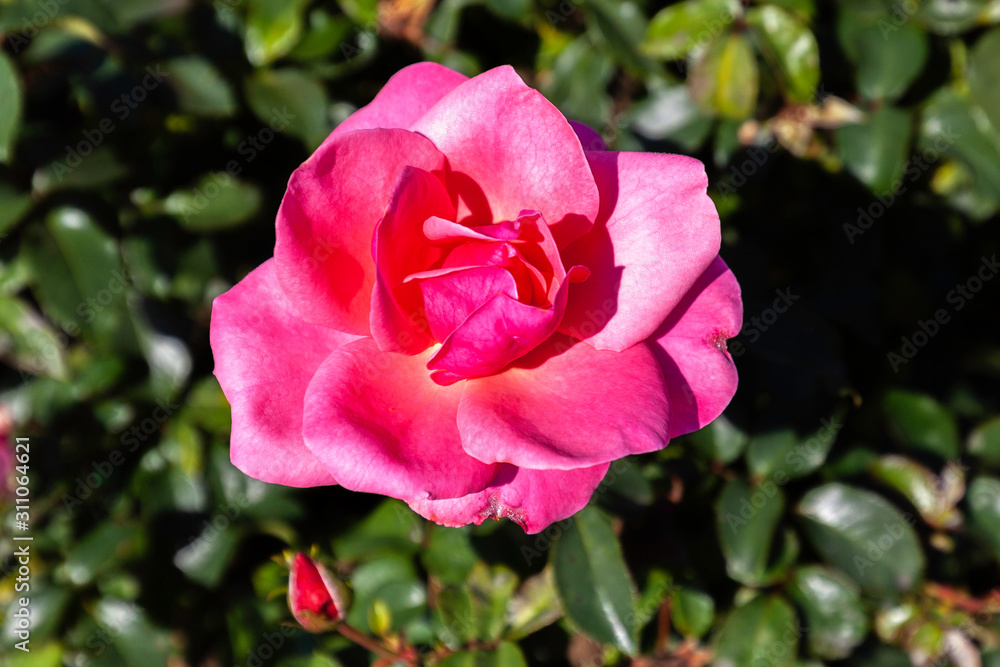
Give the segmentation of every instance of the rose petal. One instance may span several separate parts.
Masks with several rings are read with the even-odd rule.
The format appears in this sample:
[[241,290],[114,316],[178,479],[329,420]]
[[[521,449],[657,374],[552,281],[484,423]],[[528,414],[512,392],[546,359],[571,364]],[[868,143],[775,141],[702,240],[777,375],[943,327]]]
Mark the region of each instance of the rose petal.
[[717,257],[710,267],[705,271],[650,342],[660,364],[670,392],[672,438],[701,428],[719,416],[732,399],[738,384],[737,370],[726,348],[726,339],[736,336],[741,327],[743,311],[740,288],[734,276],[721,258]]
[[246,474],[262,481],[300,487],[334,484],[335,479],[306,447],[302,437],[303,402],[307,386],[317,368],[332,351],[357,337],[301,321],[276,281],[274,260],[268,260],[231,289],[214,300],[210,330],[210,340],[216,363],[214,372],[232,408],[231,458],[234,465]]
[[640,344],[622,352],[600,351],[566,336],[558,335],[502,373],[466,382],[458,412],[458,424],[465,451],[483,462],[505,462],[529,468],[568,470],[608,462],[625,456],[657,450],[667,445],[669,431],[667,390],[656,359],[648,347]]
[[578,139],[563,115],[538,92],[526,86],[510,66],[504,66],[489,71],[462,83],[445,96],[411,127],[425,135],[448,157],[451,173],[448,189],[459,194],[459,221],[480,225],[515,219],[519,211],[529,208],[543,213],[561,247],[589,230],[598,212],[600,197]]
[[683,156],[647,153],[591,152],[587,154],[602,195],[602,209],[595,229],[563,251],[564,263],[588,266],[592,273],[590,280],[572,288],[560,331],[585,340],[598,349],[623,350],[651,336],[718,254],[720,243],[719,219],[713,203],[706,193],[707,180],[702,162]]
[[427,243],[423,231],[425,221],[430,217],[441,215],[453,217],[455,213],[447,192],[439,179],[428,172],[412,167],[406,167],[401,174],[387,211],[375,230],[373,252],[376,258],[376,283],[372,297],[370,323],[372,336],[383,351],[417,353],[435,342],[427,332],[427,321],[419,285],[404,282],[406,276],[433,264],[443,256],[444,251]]
[[[555,295],[551,307],[544,308],[522,303],[507,294],[497,294],[465,319],[463,323],[450,334],[427,364],[434,382],[444,385],[452,384],[463,379],[483,377],[497,372],[515,360],[527,354],[555,334],[564,311],[570,280],[564,280]],[[572,271],[583,271],[582,267],[573,267]]]
[[392,76],[371,102],[357,111],[341,123],[331,134],[331,138],[354,130],[381,128],[396,128],[407,129],[447,93],[469,78],[437,63],[422,62],[405,67]]
[[497,295],[504,294],[516,300],[518,296],[516,283],[512,275],[505,269],[498,267],[472,267],[472,268],[453,270],[418,281],[419,288],[423,295],[423,300],[431,333],[437,341],[446,340],[450,333],[463,323],[469,315]]
[[411,501],[409,505],[414,511],[441,525],[457,527],[473,523],[478,525],[487,519],[509,518],[519,524],[529,535],[540,532],[553,523],[572,516],[586,505],[607,471],[609,464],[604,463],[592,467],[570,470],[533,470],[505,464],[500,466],[495,479],[485,490],[456,499]]
[[585,151],[606,151],[608,147],[601,135],[589,126],[581,122],[570,120],[569,122],[574,131],[577,135]]
[[397,128],[350,132],[327,141],[293,173],[277,216],[275,256],[278,279],[302,318],[310,322],[361,335],[369,334],[369,316],[372,290],[375,280],[375,266],[372,256],[372,238],[375,227],[384,214],[403,168],[409,165],[429,171],[442,170],[445,164],[444,157],[427,138]]
[[306,392],[303,432],[306,444],[345,488],[410,500],[426,498],[452,498],[483,490],[495,476],[495,467],[475,460],[462,450],[455,416],[462,388],[441,387],[431,381],[424,366],[428,355],[406,355],[380,351],[372,338],[362,338],[339,348],[325,360],[316,373]]

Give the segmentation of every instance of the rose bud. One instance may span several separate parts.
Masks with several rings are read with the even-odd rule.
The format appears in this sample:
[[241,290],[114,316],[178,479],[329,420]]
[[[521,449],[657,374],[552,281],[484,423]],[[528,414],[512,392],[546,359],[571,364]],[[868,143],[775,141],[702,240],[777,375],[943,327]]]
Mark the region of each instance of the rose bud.
[[343,619],[347,611],[347,596],[343,584],[328,572],[324,566],[300,551],[290,558],[290,573],[288,591],[288,602],[290,610],[298,622],[309,632],[318,633],[330,631]]

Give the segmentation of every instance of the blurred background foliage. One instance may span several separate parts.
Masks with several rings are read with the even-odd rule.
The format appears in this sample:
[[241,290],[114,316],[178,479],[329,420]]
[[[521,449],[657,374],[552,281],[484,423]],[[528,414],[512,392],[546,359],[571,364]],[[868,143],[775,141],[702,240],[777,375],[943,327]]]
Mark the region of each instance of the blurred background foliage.
[[[7,613],[1,627],[3,664],[19,667],[200,665],[311,667],[370,663],[368,653],[336,635],[313,636],[278,624],[291,619],[279,594],[286,574],[270,556],[313,544],[354,591],[349,621],[365,633],[405,639],[449,665],[598,664],[747,667],[1000,666],[1000,341],[997,336],[1000,173],[1000,2],[996,0],[682,0],[211,0],[0,0],[0,404],[13,436],[30,436],[32,652],[13,651],[15,623]],[[747,323],[730,347],[741,374],[740,390],[723,418],[657,453],[616,463],[586,511],[536,537],[505,521],[464,529],[434,527],[397,502],[332,488],[295,490],[248,480],[228,461],[229,408],[213,376],[208,330],[212,299],[272,254],[274,215],[289,175],[339,122],[374,95],[393,71],[426,58],[471,75],[508,62],[567,115],[595,127],[613,149],[682,152],[704,160],[723,225],[723,255],[742,283]],[[0,605],[14,602],[13,501],[3,497]]]

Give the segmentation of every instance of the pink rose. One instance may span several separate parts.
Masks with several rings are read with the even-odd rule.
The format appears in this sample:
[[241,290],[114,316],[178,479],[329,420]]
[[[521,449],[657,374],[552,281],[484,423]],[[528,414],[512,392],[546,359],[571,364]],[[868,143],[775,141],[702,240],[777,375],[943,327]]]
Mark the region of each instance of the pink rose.
[[470,79],[434,63],[420,63],[397,72],[371,103],[348,118],[292,176],[277,216],[275,255],[215,301],[210,332],[218,379],[233,408],[232,461],[243,472],[264,481],[302,487],[330,484],[400,498],[425,517],[452,526],[509,516],[532,534],[584,507],[614,459],[662,449],[671,437],[699,429],[719,415],[736,391],[737,373],[724,343],[739,331],[743,308],[736,279],[719,257],[720,227],[701,162],[678,155],[610,152],[591,129],[569,122],[542,95],[525,85],[511,67],[500,67]]

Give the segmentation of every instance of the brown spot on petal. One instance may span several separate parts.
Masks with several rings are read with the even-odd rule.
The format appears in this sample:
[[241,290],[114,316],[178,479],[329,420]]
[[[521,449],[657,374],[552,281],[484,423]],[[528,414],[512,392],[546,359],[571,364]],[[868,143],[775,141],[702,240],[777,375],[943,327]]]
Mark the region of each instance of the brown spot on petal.
[[727,341],[731,336],[727,331],[717,331],[708,338],[708,341],[717,349],[721,352],[728,354],[727,347]]
[[490,495],[487,505],[481,510],[479,515],[484,519],[492,519],[499,520],[503,518],[508,518],[517,523],[524,529],[525,527],[525,514],[521,507],[512,508],[501,502],[498,491]]

